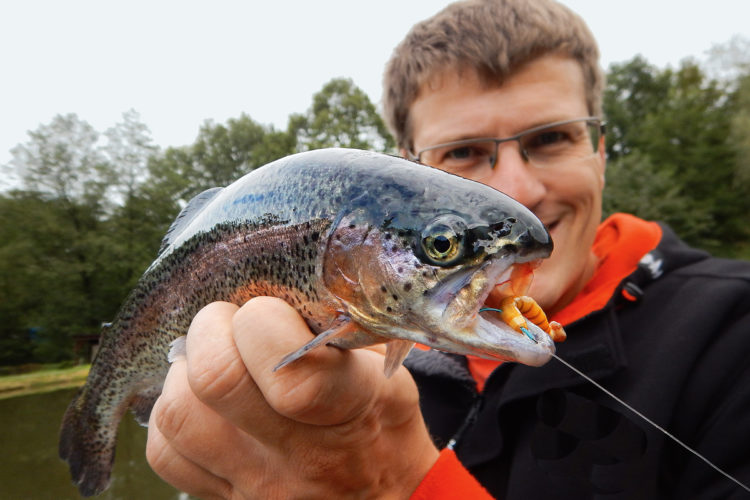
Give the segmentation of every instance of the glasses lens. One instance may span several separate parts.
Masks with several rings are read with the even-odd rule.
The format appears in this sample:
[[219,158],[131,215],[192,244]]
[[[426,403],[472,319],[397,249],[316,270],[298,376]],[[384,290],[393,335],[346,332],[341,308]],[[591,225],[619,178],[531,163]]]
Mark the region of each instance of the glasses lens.
[[451,143],[426,150],[421,153],[420,159],[423,163],[466,177],[476,179],[485,173],[489,173],[494,162],[495,148],[495,141],[479,140],[468,140]]
[[591,156],[597,152],[599,142],[600,128],[598,122],[581,120],[576,122],[559,124],[524,134],[519,138],[521,146],[530,162],[538,167],[553,167],[567,162],[586,158]]
[[497,159],[499,144],[510,141],[518,141],[523,159],[538,167],[545,168],[561,166],[571,162],[588,158],[597,153],[603,127],[597,118],[583,118],[570,121],[558,123],[502,139],[472,139],[442,144],[425,149],[418,154],[417,159],[423,163],[475,180],[482,180],[490,175]]

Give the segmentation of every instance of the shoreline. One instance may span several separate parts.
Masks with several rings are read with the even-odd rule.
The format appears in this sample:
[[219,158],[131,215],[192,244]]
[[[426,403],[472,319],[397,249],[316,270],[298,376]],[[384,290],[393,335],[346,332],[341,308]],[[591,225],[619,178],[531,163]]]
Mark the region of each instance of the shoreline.
[[14,375],[0,376],[0,400],[15,397],[43,393],[62,389],[78,387],[83,385],[90,369],[90,365],[83,365],[65,369],[47,370],[18,375]]

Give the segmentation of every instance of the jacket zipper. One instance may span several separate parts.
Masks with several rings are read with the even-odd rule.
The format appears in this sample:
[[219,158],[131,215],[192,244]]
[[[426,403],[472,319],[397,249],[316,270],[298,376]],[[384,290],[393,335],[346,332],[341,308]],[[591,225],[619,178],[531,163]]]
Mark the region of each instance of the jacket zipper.
[[469,428],[476,422],[478,414],[484,399],[482,393],[475,395],[471,406],[466,416],[456,432],[454,434],[452,438],[447,442],[446,448],[453,451],[458,442]]

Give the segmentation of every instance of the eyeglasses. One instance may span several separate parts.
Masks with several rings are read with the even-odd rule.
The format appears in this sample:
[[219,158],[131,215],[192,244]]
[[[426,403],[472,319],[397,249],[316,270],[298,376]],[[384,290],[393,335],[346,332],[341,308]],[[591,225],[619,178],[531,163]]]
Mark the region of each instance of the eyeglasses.
[[421,150],[415,155],[410,153],[411,159],[475,180],[481,180],[489,176],[497,163],[499,144],[514,141],[518,142],[522,158],[528,163],[544,169],[562,166],[593,156],[597,153],[601,136],[605,133],[605,123],[595,117],[585,117],[556,122],[532,128],[507,138],[480,138],[457,141],[435,145]]

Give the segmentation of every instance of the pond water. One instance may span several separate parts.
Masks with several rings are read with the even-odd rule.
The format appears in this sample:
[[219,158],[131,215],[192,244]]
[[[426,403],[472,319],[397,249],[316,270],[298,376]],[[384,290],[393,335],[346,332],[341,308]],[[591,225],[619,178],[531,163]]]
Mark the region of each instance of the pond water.
[[[62,416],[77,389],[67,389],[47,393],[16,397],[0,400],[0,499],[6,500],[25,499],[81,499],[71,482],[67,466],[58,456],[58,431]],[[176,500],[189,498],[161,480],[148,466],[145,457],[146,429],[139,426],[128,413],[120,426],[112,483],[108,490],[95,499],[130,499]]]

